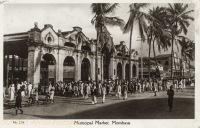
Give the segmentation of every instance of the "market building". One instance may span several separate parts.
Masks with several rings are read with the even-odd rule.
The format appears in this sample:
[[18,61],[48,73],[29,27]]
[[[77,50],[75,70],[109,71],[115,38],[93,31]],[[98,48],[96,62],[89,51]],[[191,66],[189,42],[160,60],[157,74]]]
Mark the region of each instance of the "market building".
[[[20,33],[8,34],[4,35],[4,85],[8,85],[12,82],[21,81],[25,80],[32,83],[36,86],[41,85],[45,85],[49,82],[55,83],[57,81],[80,81],[78,80],[86,81],[90,79],[95,80],[95,63],[96,53],[95,55],[96,47],[96,40],[90,39],[82,32],[82,28],[78,27],[73,27],[73,31],[64,31],[58,30],[58,33],[54,30],[52,25],[48,24],[44,25],[44,28],[40,29],[37,23],[35,23],[35,26],[27,32]],[[113,78],[128,79],[129,74],[130,75],[133,77],[138,77],[138,55],[136,50],[132,50],[131,54],[131,75],[129,72],[129,53],[127,48],[122,40],[119,45],[115,45],[112,53],[107,63],[106,60],[106,54],[102,53],[100,49],[104,49],[105,45],[100,42],[101,46],[98,45],[98,80]],[[109,44],[114,44],[111,35],[109,38]]]

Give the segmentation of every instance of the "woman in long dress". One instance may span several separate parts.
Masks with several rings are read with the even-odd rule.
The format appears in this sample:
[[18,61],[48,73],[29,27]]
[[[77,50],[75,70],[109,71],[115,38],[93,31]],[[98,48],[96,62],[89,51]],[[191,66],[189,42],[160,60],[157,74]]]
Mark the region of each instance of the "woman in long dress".
[[117,86],[116,91],[117,89],[117,95],[115,95],[119,98],[121,98],[121,84],[120,82]]
[[53,85],[50,90],[50,100],[53,101],[54,101],[54,97],[55,89],[54,85]]
[[14,99],[15,89],[14,84],[12,84],[10,90],[10,101],[14,101]]

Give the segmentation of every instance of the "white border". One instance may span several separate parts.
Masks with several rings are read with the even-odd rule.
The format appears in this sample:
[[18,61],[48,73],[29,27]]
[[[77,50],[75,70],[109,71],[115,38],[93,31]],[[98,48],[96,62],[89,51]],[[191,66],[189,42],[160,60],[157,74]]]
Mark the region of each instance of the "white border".
[[[0,97],[0,104],[1,102],[0,111],[0,127],[35,127],[88,127],[123,127],[140,128],[144,128],[142,127],[149,128],[177,128],[181,127],[188,128],[190,127],[195,128],[200,128],[200,86],[198,85],[200,76],[198,74],[200,70],[198,64],[200,61],[198,58],[200,52],[198,52],[200,40],[199,35],[200,37],[200,28],[199,30],[200,23],[199,16],[200,18],[199,12],[200,14],[200,1],[198,0],[167,0],[120,0],[100,0],[102,1],[96,0],[72,0],[74,1],[64,0],[32,0],[6,0],[7,3],[61,3],[94,3],[98,2],[105,3],[103,2],[116,3],[133,3],[131,2],[138,3],[191,3],[195,3],[195,47],[196,51],[195,56],[196,56],[195,61],[195,74],[196,78],[195,91],[195,119],[177,119],[173,120],[159,119],[160,120],[154,119],[145,119],[129,120],[131,123],[131,125],[111,125],[107,126],[103,125],[103,126],[96,125],[88,126],[78,125],[74,126],[72,122],[72,120],[40,120],[42,121],[37,120],[36,122],[33,120],[24,120],[25,124],[26,125],[14,125],[11,120],[3,120],[3,100],[2,95]],[[3,62],[3,47],[0,47],[0,66],[1,64],[0,73],[0,94],[2,94],[3,94]],[[3,31],[4,5],[5,3],[0,5],[0,41],[3,45]]]

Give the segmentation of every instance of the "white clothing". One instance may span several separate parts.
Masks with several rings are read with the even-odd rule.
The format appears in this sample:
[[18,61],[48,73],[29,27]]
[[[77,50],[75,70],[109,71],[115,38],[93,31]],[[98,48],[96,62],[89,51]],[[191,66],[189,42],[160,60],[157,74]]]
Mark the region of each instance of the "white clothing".
[[18,83],[17,86],[17,90],[19,90],[20,89],[22,85]]
[[14,84],[13,83],[10,89],[10,101],[13,101],[14,100],[14,96],[15,90]]

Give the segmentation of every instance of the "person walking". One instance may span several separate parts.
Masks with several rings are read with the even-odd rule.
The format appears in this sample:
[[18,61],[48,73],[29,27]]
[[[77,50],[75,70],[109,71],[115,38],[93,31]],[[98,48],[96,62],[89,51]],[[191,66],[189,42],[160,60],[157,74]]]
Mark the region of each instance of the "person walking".
[[124,82],[123,89],[123,94],[124,98],[122,99],[126,100],[127,98],[127,94],[128,88],[126,82]]
[[105,101],[106,89],[106,83],[103,83],[103,85],[101,87],[102,100],[102,103],[106,102]]
[[116,89],[117,95],[115,95],[119,98],[121,98],[121,82],[119,82]]
[[92,104],[96,104],[97,103],[96,98],[96,90],[97,90],[95,85],[94,87],[94,83],[91,89],[91,92]]
[[79,93],[81,97],[84,97],[83,90],[84,90],[84,86],[82,85],[84,85],[80,80],[79,82],[79,89],[80,93]]
[[140,84],[142,84],[142,80],[138,82],[139,92],[140,93],[141,93],[141,89],[142,85]]
[[88,99],[88,83],[85,82],[84,85],[84,90],[83,88],[84,95],[84,99]]
[[157,96],[157,94],[156,94],[158,90],[158,84],[156,80],[156,78],[153,83],[153,86],[154,96]]
[[15,108],[16,114],[17,115],[18,114],[18,110],[22,111],[21,112],[21,114],[23,114],[22,105],[21,107],[22,98],[21,93],[21,89],[19,89],[17,93],[16,99],[15,102],[15,106],[16,110]]
[[21,85],[20,82],[17,82],[17,91],[20,90],[21,87],[23,83],[23,81]]
[[173,86],[170,86],[170,88],[167,92],[168,98],[168,102],[169,110],[171,113],[173,106],[173,99],[174,93]]
[[10,101],[14,101],[15,88],[13,83],[11,84],[10,93]]
[[178,91],[180,89],[183,93],[183,82],[180,78],[178,85],[178,88],[175,90]]
[[21,91],[21,96],[24,97],[25,97],[25,87],[26,89],[25,83],[22,82],[21,87],[20,85]]
[[28,96],[29,98],[31,94],[32,86],[31,81],[28,86]]
[[131,96],[134,92],[134,81],[131,81],[130,84],[130,86]]
[[55,86],[53,84],[50,90],[50,100],[54,102],[54,98],[55,90]]
[[110,85],[109,81],[105,81],[106,85],[106,94],[109,95],[110,91]]

